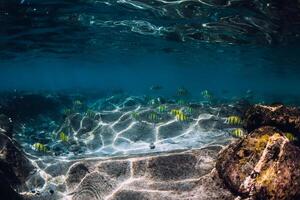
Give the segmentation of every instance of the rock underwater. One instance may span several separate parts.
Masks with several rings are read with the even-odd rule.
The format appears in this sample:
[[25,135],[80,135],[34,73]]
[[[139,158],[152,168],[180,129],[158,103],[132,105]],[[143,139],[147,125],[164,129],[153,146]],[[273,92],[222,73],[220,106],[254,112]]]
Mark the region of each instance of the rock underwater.
[[[300,148],[292,141],[287,138],[283,132],[289,130],[295,134],[299,134],[298,128],[300,116],[299,111],[295,108],[290,108],[279,105],[273,107],[267,106],[255,105],[247,111],[245,125],[246,129],[253,130],[248,136],[233,143],[221,151],[217,159],[216,166],[218,173],[228,187],[236,194],[246,199],[265,200],[295,200],[300,198]],[[263,125],[273,125],[274,127]]]
[[262,105],[257,105],[253,106],[249,109],[248,110],[245,115],[245,127],[248,131],[252,131],[262,126],[272,126],[277,128],[284,132],[290,132],[295,134],[296,135],[300,135],[300,109],[295,107],[287,107],[283,105],[279,104],[275,105],[268,106]]
[[0,189],[1,199],[11,199],[9,200],[17,199],[21,199],[21,196],[14,190],[18,187],[25,183],[26,179],[30,176],[30,174],[34,172],[34,167],[19,148],[15,141],[10,138],[12,129],[12,122],[7,118],[3,115],[0,115],[1,117],[0,125],[1,129],[0,134]]

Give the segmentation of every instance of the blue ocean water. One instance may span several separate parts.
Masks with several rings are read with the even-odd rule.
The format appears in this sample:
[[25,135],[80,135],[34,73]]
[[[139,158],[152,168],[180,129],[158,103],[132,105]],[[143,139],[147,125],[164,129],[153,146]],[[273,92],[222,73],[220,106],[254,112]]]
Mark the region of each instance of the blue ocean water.
[[204,90],[208,90],[220,97],[232,97],[241,96],[250,90],[260,101],[286,101],[295,104],[300,94],[299,83],[299,14],[297,1],[260,1],[251,3],[243,1],[176,1],[172,0],[164,1],[157,0],[149,1],[138,0],[106,1],[39,1],[35,0],[15,1],[2,0],[0,6],[0,20],[2,24],[0,35],[1,75],[0,73],[1,90],[26,90],[99,89],[103,90],[120,89],[133,94],[148,94],[150,85],[161,85],[165,90],[159,91],[165,95],[172,95],[178,87],[186,87],[195,98]]

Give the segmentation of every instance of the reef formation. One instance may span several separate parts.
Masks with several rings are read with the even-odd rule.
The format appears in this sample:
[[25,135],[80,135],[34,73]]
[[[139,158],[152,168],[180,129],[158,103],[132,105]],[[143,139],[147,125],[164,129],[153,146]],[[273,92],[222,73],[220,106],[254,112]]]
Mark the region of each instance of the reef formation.
[[[300,199],[300,150],[298,142],[299,136],[299,126],[300,112],[298,108],[287,107],[283,105],[254,105],[247,110],[242,118],[244,129],[250,133],[236,140],[224,148],[220,145],[211,145],[207,147],[183,150],[174,150],[113,157],[102,158],[92,157],[88,158],[84,157],[68,160],[61,158],[59,163],[49,155],[46,162],[40,159],[34,159],[33,155],[25,153],[17,142],[12,138],[13,122],[10,118],[4,115],[0,115],[0,182],[1,194],[4,199],[100,199],[189,199],[211,200],[226,199],[269,199],[273,200]],[[32,185],[38,186],[39,190],[33,190]],[[287,138],[287,132],[294,136]]]

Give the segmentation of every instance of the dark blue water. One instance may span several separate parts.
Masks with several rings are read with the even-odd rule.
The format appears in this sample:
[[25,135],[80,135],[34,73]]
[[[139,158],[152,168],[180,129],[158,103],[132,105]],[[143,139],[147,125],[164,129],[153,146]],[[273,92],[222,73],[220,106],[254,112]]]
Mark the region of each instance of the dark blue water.
[[257,1],[253,2],[241,1],[171,1],[149,0],[123,1],[40,1],[34,0],[16,1],[0,0],[0,19],[1,23],[0,40],[1,73],[0,80],[2,90],[49,90],[72,89],[122,89],[130,93],[139,94],[147,93],[150,85],[161,85],[164,89],[163,93],[170,96],[179,87],[187,87],[196,98],[202,90],[207,89],[220,96],[240,96],[251,90],[259,98],[272,101],[282,101],[291,98],[296,100],[300,94],[299,83],[299,63],[299,3],[295,1]]

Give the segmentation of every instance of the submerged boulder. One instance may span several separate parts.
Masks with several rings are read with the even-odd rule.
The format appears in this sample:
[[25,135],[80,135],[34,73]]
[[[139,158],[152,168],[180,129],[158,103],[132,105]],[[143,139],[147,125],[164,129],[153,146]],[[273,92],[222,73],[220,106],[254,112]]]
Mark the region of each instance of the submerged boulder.
[[216,165],[216,169],[226,185],[235,193],[243,197],[249,197],[249,199],[260,199],[285,200],[300,199],[300,148],[296,146],[287,139],[281,131],[273,127],[266,126],[255,130],[246,137],[233,143],[226,148],[219,154]]
[[0,132],[0,189],[1,199],[5,199],[16,200],[22,199],[22,197],[14,190],[23,184],[24,184],[27,179],[35,170],[35,168],[29,160],[25,156],[22,151],[18,148],[16,143],[9,137],[5,134]]
[[34,171],[34,167],[30,161],[25,157],[23,153],[16,145],[13,140],[4,134],[0,133],[0,175],[2,180],[6,180],[6,181],[9,185],[16,186],[25,182],[29,175]]
[[300,109],[295,107],[287,107],[281,104],[275,104],[270,106],[262,105],[255,105],[253,106],[249,109],[248,110],[245,115],[245,127],[248,131],[252,131],[262,126],[272,126],[277,128],[284,132],[290,132],[300,136]]

